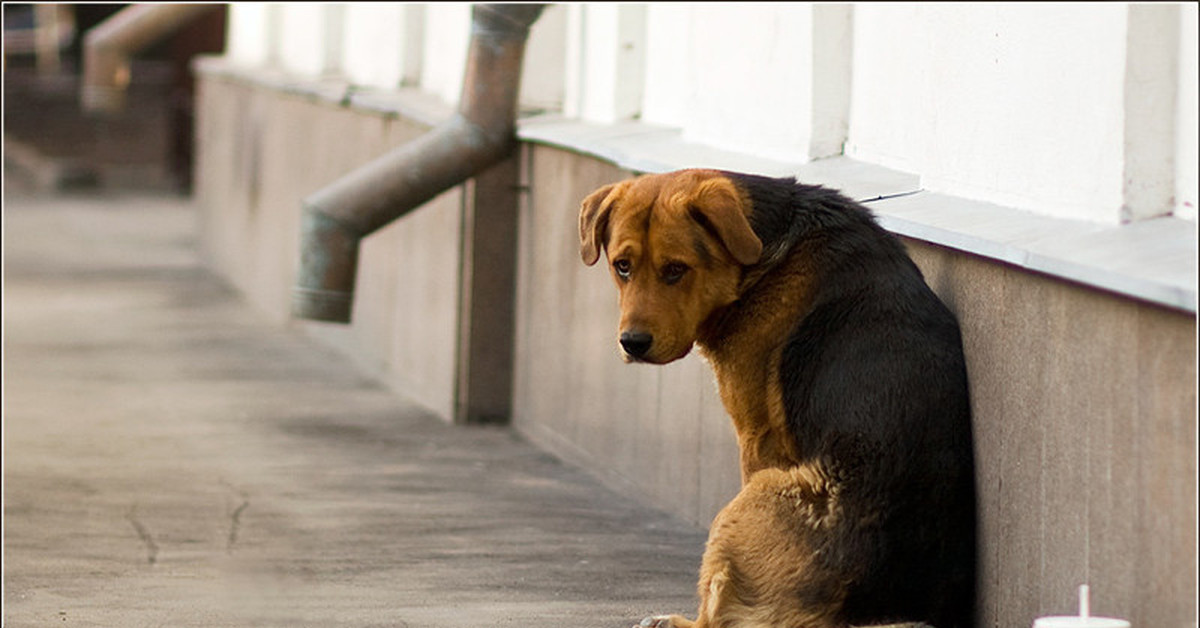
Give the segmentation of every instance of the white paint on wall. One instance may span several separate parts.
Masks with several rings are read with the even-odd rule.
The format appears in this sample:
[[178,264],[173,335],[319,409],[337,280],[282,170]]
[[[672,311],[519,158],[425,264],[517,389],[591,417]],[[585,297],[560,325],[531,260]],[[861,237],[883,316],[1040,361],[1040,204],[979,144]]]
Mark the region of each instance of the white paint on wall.
[[380,88],[395,88],[400,86],[404,77],[406,58],[405,36],[407,11],[404,5],[385,3],[352,3],[345,6],[343,46],[341,68],[346,79],[358,85]]
[[[1148,6],[1119,3],[863,3],[851,5],[794,3],[572,3],[549,6],[530,33],[520,95],[526,109],[561,109],[566,116],[604,125],[636,120],[680,130],[685,141],[791,164],[845,153],[854,159],[920,175],[924,189],[1058,217],[1111,224],[1170,212],[1195,218],[1197,201],[1196,6],[1190,3]],[[469,40],[470,3],[321,5],[234,3],[232,7],[227,55],[239,65],[262,65],[313,78],[335,70],[354,83],[381,88],[413,84],[454,106],[460,96]],[[1180,14],[1178,31],[1156,35],[1170,20],[1130,21],[1131,11]]]
[[567,33],[567,17],[568,7],[557,3],[546,7],[531,29],[526,45],[519,98],[523,107],[535,109],[561,110],[564,103],[564,81],[566,73],[565,56]]
[[599,3],[579,6],[570,19],[579,36],[579,44],[572,50],[573,70],[580,74],[570,83],[575,91],[572,106],[583,119],[600,123],[611,123],[636,117],[642,107],[642,87],[646,34],[646,7],[642,5]]
[[1200,167],[1198,156],[1198,144],[1200,105],[1198,101],[1198,84],[1200,52],[1198,45],[1198,5],[1190,3],[1181,6],[1179,66],[1179,89],[1177,105],[1176,131],[1175,182],[1174,207],[1175,215],[1196,221],[1200,191],[1198,187],[1198,174]]
[[230,5],[228,14],[225,56],[235,65],[246,67],[269,66],[275,42],[269,36],[271,21],[272,5],[264,3],[235,3]]
[[815,159],[842,155],[847,137],[853,66],[853,6],[849,4],[817,4],[812,9],[812,80],[811,131],[809,157]]
[[425,90],[438,96],[450,105],[457,105],[462,92],[462,78],[466,62],[470,35],[471,5],[466,3],[433,3],[425,6],[425,33],[420,86]]
[[688,113],[688,101],[683,97],[690,88],[690,39],[691,5],[684,3],[657,3],[650,6],[647,13],[647,25],[648,35],[645,69],[645,83],[642,119],[648,122],[679,127]]
[[1120,4],[858,4],[855,11],[855,57],[848,154],[859,159],[919,174],[926,189],[1032,210],[1059,217],[1116,223],[1121,205],[1123,98],[1127,7]]
[[803,162],[808,160],[811,118],[812,12],[809,4],[776,3],[764,4],[650,4],[647,19],[648,31],[643,121],[681,128],[686,139],[736,151],[747,152],[774,159]]
[[563,115],[572,118],[581,118],[583,73],[583,38],[582,34],[583,24],[583,7],[579,4],[566,4],[565,9],[564,21],[565,43],[563,51],[564,63],[564,88]]
[[313,2],[308,3],[289,3],[278,6],[280,42],[279,47],[278,61],[283,70],[302,76],[319,77],[327,70],[326,47],[330,44],[326,27],[326,5]]
[[614,53],[618,35],[618,7],[614,4],[600,4],[588,4],[581,7],[582,44],[581,69],[582,79],[579,84],[581,88],[580,105],[580,116],[587,120],[603,123],[615,122],[618,116],[614,110],[614,97],[617,87],[617,59]]
[[1140,220],[1168,214],[1174,209],[1177,105],[1180,84],[1178,70],[1180,23],[1180,6],[1170,4],[1133,4],[1128,9],[1127,44],[1124,101],[1124,201],[1121,218],[1126,221]]

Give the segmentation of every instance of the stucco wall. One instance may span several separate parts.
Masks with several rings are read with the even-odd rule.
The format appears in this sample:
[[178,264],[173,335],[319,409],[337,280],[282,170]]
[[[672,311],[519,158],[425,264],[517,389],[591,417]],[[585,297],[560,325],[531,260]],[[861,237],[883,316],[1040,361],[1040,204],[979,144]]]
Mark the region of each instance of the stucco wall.
[[1135,626],[1185,626],[1195,619],[1196,431],[1195,316],[1140,303],[918,242],[909,242],[909,250],[930,284],[959,316],[972,391],[981,523],[981,626],[1018,626],[1044,614],[1070,614],[1077,584],[1091,584],[1095,613],[1129,618]]
[[[837,154],[919,175],[924,189],[1059,217],[1113,224],[1171,213],[1196,219],[1196,5],[1191,3],[909,3],[798,3],[581,3],[550,6],[531,31],[521,98],[525,106],[563,111],[567,116],[604,124],[634,119],[680,130],[686,140],[796,163]],[[273,66],[310,78],[346,77],[370,89],[414,85],[453,104],[459,96],[470,18],[469,4],[351,5],[247,5],[233,6],[228,54],[236,63]]]
[[427,130],[424,125],[394,116],[358,112],[306,96],[211,75],[199,82],[195,196],[201,211],[203,249],[210,264],[224,275],[272,320],[297,326],[343,349],[394,388],[443,416],[453,416],[457,321],[461,190],[456,188],[362,240],[352,326],[290,322],[291,293],[299,260],[301,200],[345,173]]
[[1124,87],[1127,7],[1121,4],[1001,5],[953,4],[947,5],[889,4],[856,7],[854,97],[851,106],[847,154],[863,160],[921,174],[924,188],[1072,218],[1116,221],[1122,198]]

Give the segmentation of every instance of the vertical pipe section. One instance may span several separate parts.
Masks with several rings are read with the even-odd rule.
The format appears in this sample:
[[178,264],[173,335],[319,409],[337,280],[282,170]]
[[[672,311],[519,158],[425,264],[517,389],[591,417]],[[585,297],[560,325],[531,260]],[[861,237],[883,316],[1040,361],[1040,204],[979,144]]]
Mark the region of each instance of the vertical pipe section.
[[545,5],[535,4],[474,5],[472,16],[472,31],[459,108],[453,117],[417,139],[386,154],[303,199],[300,268],[293,296],[293,317],[341,323],[350,322],[360,239],[506,158],[516,145],[515,130],[518,90],[524,49],[530,26],[536,21]]
[[130,66],[132,56],[173,32],[202,13],[220,7],[212,4],[150,4],[128,6],[89,30],[83,40],[83,86],[81,92],[81,104],[84,112],[103,113],[117,113],[124,109],[127,89],[131,76]]

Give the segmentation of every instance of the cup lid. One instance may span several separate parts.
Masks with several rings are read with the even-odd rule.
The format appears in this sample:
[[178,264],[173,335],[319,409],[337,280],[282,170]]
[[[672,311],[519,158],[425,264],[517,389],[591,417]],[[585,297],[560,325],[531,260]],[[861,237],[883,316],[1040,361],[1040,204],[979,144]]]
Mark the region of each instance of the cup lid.
[[1131,624],[1127,620],[1104,617],[1059,616],[1036,618],[1032,628],[1130,628]]

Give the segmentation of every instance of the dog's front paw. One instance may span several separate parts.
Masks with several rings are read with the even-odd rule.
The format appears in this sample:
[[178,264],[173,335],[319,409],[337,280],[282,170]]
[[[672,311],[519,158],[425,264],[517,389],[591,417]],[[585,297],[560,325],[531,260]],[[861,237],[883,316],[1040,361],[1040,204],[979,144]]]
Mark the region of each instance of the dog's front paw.
[[652,616],[644,618],[640,623],[632,628],[691,628],[694,623],[677,615],[660,615],[658,616]]

